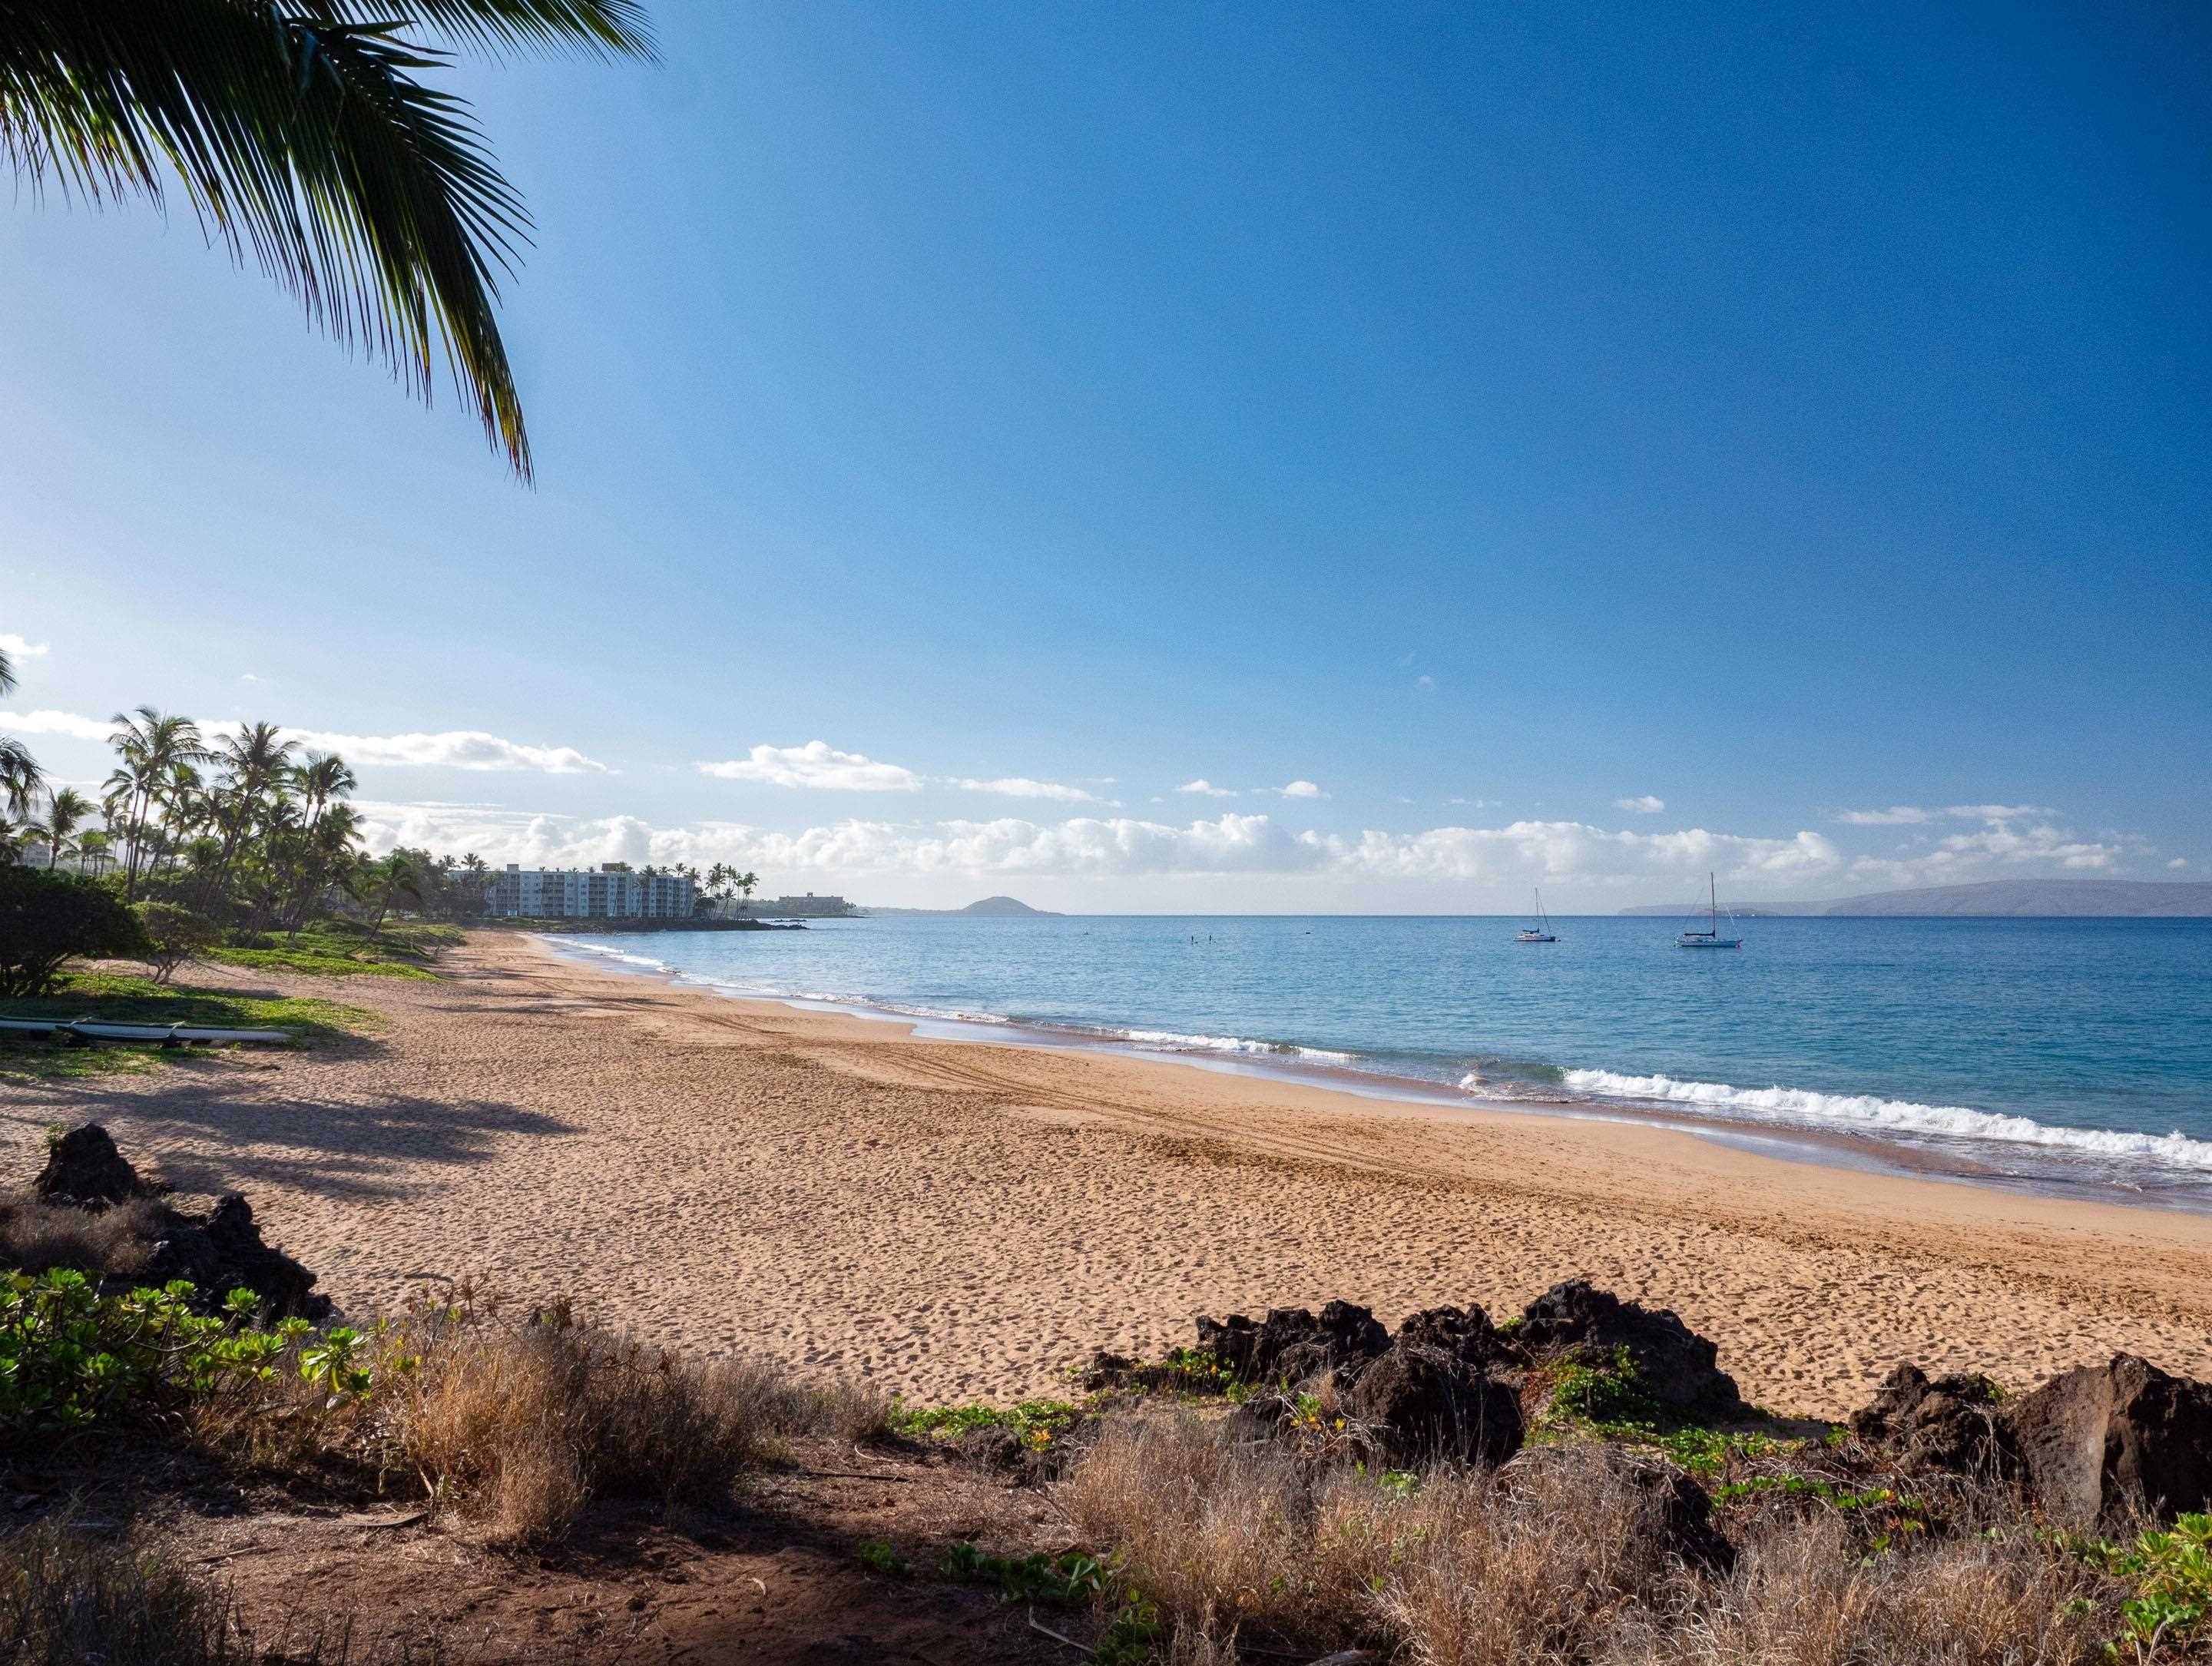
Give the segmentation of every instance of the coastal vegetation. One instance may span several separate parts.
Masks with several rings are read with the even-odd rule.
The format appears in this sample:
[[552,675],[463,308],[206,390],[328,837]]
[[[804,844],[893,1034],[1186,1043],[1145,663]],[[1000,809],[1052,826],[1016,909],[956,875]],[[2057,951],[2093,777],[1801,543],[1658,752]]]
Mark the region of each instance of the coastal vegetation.
[[[2201,1660],[2212,1645],[2212,1516],[2173,1503],[2212,1423],[2212,1389],[2124,1359],[2023,1395],[1901,1367],[1846,1425],[1784,1420],[1741,1402],[1710,1339],[1577,1280],[1553,1287],[1505,1326],[1470,1308],[1413,1314],[1393,1335],[1350,1304],[1199,1323],[1196,1346],[1150,1364],[1101,1353],[1079,1371],[1079,1398],[924,1408],[763,1359],[696,1359],[653,1341],[650,1327],[444,1282],[381,1319],[337,1316],[234,1198],[204,1218],[178,1214],[96,1128],[56,1133],[38,1180],[1,1211],[0,1468],[46,1488],[73,1467],[146,1519],[131,1539],[76,1529],[70,1505],[41,1505],[0,1542],[0,1659],[297,1661],[240,1610],[239,1587],[190,1552],[197,1504],[163,1497],[192,1474],[228,1498],[244,1478],[283,1499],[541,1567],[613,1511],[644,1511],[710,1560],[746,1510],[804,1508],[819,1485],[852,1480],[872,1502],[840,1534],[860,1596],[886,1614],[936,1612],[950,1590],[1020,1617],[1006,1657],[1214,1666],[1282,1660],[1620,1666],[2061,1666]],[[2126,1469],[2075,1463],[2087,1417],[2132,1456]],[[964,1499],[1008,1493],[1036,1503],[979,1529]],[[445,1658],[441,1639],[418,1633],[388,1658]],[[623,1579],[599,1536],[582,1560]],[[447,1555],[395,1561],[428,1578]],[[652,1599],[616,1583],[633,1613]]]
[[651,45],[635,0],[145,0],[121,9],[100,0],[33,0],[0,8],[0,149],[34,198],[46,184],[93,202],[137,196],[158,204],[179,187],[203,229],[241,260],[246,252],[340,343],[381,356],[409,391],[427,400],[441,356],[495,447],[524,478],[532,468],[521,404],[494,312],[499,273],[511,271],[531,226],[518,192],[501,175],[465,102],[422,76],[447,69],[457,50],[487,56],[571,46],[601,54],[647,54]]

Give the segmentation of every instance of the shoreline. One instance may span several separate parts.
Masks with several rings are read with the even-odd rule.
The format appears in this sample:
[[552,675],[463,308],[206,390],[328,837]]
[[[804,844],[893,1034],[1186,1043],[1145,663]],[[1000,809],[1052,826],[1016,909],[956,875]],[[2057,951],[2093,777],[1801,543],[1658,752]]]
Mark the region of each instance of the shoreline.
[[1388,1103],[1471,1108],[1503,1114],[1660,1128],[1784,1161],[1844,1168],[2061,1200],[2074,1200],[2212,1217],[2212,1180],[2185,1190],[2182,1183],[2131,1184],[2103,1173],[2067,1174],[2057,1169],[2013,1172],[2000,1165],[2004,1152],[2043,1150],[2033,1143],[1955,1136],[1937,1144],[1797,1122],[1755,1120],[1626,1100],[1549,1097],[1534,1089],[1509,1097],[1354,1065],[1352,1055],[1323,1055],[1293,1046],[1280,1058],[1143,1043],[1109,1031],[1005,1015],[934,1012],[879,1003],[748,992],[616,948],[569,941],[549,933],[523,933],[559,959],[622,976],[651,978],[723,1000],[749,1001],[901,1025],[922,1040],[1081,1052],[1322,1088]]
[[215,968],[204,979],[368,1005],[382,1025],[361,1038],[274,1058],[222,1058],[91,1083],[51,1082],[0,1093],[12,1171],[34,1172],[50,1121],[102,1121],[128,1157],[195,1196],[242,1190],[271,1238],[305,1262],[355,1322],[398,1310],[438,1279],[470,1277],[520,1303],[569,1295],[582,1313],[654,1342],[861,1377],[927,1402],[1064,1394],[1066,1369],[1099,1347],[1152,1358],[1192,1341],[1191,1316],[1354,1300],[1387,1322],[1446,1302],[1509,1313],[1569,1276],[1680,1313],[1757,1402],[1788,1413],[1833,1417],[1857,1406],[1899,1359],[2025,1384],[2128,1348],[2172,1371],[2212,1377],[2212,1219],[1787,1161],[1662,1127],[1390,1101],[1146,1057],[932,1040],[898,1024],[734,999],[599,966],[508,933],[477,933],[441,961],[440,981],[362,981]]

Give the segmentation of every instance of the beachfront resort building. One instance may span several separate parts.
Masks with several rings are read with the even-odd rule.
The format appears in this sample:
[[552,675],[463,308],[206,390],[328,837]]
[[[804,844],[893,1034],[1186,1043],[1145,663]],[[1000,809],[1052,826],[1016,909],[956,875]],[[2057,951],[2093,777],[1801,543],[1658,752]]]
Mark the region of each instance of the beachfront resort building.
[[568,918],[691,918],[695,910],[695,889],[690,879],[671,873],[632,872],[623,864],[607,864],[596,870],[527,870],[511,865],[493,875],[485,891],[483,912],[489,916],[536,919]]

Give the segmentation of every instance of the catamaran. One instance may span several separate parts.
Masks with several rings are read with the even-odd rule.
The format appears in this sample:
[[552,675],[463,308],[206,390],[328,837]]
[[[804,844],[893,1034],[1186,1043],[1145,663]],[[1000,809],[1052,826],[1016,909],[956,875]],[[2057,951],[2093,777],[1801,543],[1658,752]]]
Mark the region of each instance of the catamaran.
[[1686,931],[1680,933],[1675,941],[1678,946],[1696,949],[1739,949],[1743,945],[1741,938],[1722,938],[1717,930],[1717,883],[1712,873],[1709,872],[1709,929],[1701,932]]
[[1559,939],[1549,932],[1547,917],[1544,913],[1540,897],[1540,888],[1535,891],[1536,907],[1539,916],[1539,925],[1523,929],[1517,933],[1515,942],[1527,944],[1555,943]]

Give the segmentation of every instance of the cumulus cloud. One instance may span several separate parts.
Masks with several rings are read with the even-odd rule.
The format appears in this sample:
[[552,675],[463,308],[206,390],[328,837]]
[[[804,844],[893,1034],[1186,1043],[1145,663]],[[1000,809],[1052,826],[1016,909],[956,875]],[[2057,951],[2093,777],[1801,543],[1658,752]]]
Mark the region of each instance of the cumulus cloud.
[[1618,799],[1613,801],[1614,807],[1636,813],[1652,814],[1662,812],[1666,807],[1663,800],[1656,796],[1646,795]]
[[2186,869],[2190,865],[2188,859],[2181,857],[2177,857],[2168,861],[2166,866],[2169,870],[2178,871]]
[[[313,751],[339,753],[352,765],[399,768],[440,767],[480,772],[538,772],[553,775],[612,774],[609,767],[571,747],[529,745],[481,731],[454,731],[373,736],[285,727],[283,737]],[[210,733],[236,730],[235,723],[207,726]]]
[[1238,795],[1234,790],[1218,787],[1204,778],[1197,778],[1174,789],[1178,793],[1217,798],[1226,798]]
[[1023,777],[1008,777],[992,780],[948,778],[945,783],[966,791],[998,794],[1010,797],[1088,803],[1101,802],[1094,794],[1077,787]]
[[772,884],[881,877],[1043,878],[1269,875],[1333,881],[1651,884],[1717,868],[1738,881],[1770,878],[1794,881],[1839,867],[1841,859],[1821,835],[1803,831],[1790,838],[1756,838],[1694,829],[1670,833],[1615,831],[1573,822],[1518,822],[1504,827],[1336,836],[1295,829],[1267,814],[1230,812],[1177,825],[1134,816],[1079,817],[1048,824],[1015,817],[909,824],[855,818],[793,833],[721,821],[656,829],[627,816],[593,820],[437,804],[362,804],[373,849],[403,843],[444,851],[474,850],[495,862],[580,866],[609,860],[733,863],[775,876]]
[[[2004,819],[1990,821],[1979,830],[1946,836],[1931,849],[1893,857],[1863,856],[1850,865],[1853,876],[1903,887],[1919,887],[1972,881],[2019,864],[2049,863],[2068,871],[2093,872],[2109,870],[2132,849],[2141,851],[2141,842],[2120,835],[2100,840],[2084,839],[2047,822],[2021,828]],[[1963,819],[1984,807],[1959,806]]]
[[1899,805],[1884,809],[1841,811],[1835,818],[1846,824],[1862,826],[1923,825],[1942,819],[2002,822],[2053,814],[2049,809],[2037,806],[1956,805],[1938,809]]
[[[530,745],[477,730],[380,736],[354,734],[285,727],[281,732],[284,739],[309,750],[341,753],[351,764],[387,767],[444,767],[474,771],[611,774],[609,768],[571,747]],[[113,721],[51,709],[20,714],[0,712],[0,727],[21,733],[63,735],[105,743],[116,729]],[[202,733],[214,740],[236,735],[245,727],[237,720],[219,720],[201,724]]]
[[0,652],[16,660],[46,655],[50,651],[50,645],[32,643],[21,635],[11,633],[0,633]]
[[915,791],[922,786],[921,776],[901,766],[874,761],[859,753],[839,751],[817,739],[801,746],[754,745],[746,758],[697,764],[700,773],[720,779],[759,782],[788,787],[865,792]]
[[112,722],[52,709],[38,709],[21,714],[0,711],[0,728],[23,734],[54,734],[104,742],[113,730]]
[[1313,800],[1323,799],[1328,796],[1313,781],[1304,780],[1294,780],[1276,791],[1284,798]]

